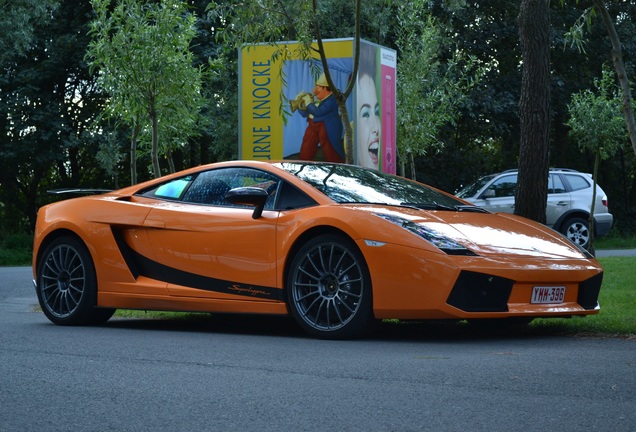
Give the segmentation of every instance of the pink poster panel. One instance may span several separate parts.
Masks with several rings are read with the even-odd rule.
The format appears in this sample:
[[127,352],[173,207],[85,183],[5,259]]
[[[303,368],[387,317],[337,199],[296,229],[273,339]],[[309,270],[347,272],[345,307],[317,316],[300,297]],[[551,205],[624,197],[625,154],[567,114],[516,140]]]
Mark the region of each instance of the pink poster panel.
[[389,173],[396,174],[396,120],[395,116],[396,98],[396,53],[395,51],[382,48],[380,53],[381,59],[382,103],[382,140],[383,144],[382,155],[382,170]]

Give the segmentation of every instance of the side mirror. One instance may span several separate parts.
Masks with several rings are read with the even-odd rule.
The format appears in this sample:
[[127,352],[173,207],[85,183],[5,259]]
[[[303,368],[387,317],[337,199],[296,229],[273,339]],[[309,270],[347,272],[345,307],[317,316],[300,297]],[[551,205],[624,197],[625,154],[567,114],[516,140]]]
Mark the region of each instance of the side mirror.
[[252,217],[254,219],[258,219],[261,215],[268,197],[268,193],[263,189],[255,187],[240,187],[232,189],[225,194],[225,199],[229,202],[233,204],[253,206],[255,207]]
[[496,194],[495,195],[495,191],[496,190],[488,188],[490,189],[486,189],[481,195],[480,198],[485,199],[494,198]]

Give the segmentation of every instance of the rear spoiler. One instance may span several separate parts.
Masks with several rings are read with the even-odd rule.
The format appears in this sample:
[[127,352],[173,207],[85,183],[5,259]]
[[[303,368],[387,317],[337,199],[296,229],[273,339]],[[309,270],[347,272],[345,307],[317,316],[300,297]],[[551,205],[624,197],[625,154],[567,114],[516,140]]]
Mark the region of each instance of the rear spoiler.
[[62,188],[49,190],[47,192],[51,194],[58,195],[74,194],[77,195],[94,195],[112,192],[112,189],[107,189],[85,188]]

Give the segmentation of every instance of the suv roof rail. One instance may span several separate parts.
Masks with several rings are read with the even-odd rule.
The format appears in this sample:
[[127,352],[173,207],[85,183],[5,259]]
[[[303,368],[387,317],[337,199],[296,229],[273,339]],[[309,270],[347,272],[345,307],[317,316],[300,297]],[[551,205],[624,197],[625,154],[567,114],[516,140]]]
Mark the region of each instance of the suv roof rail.
[[[554,171],[573,172],[577,173],[581,171],[579,171],[574,169],[564,168],[549,168],[549,169],[550,172]],[[518,169],[514,168],[516,169],[508,169],[501,172],[502,173],[518,172]]]
[[574,169],[564,168],[549,168],[549,171],[555,171],[572,172],[576,172],[578,173],[579,171]]

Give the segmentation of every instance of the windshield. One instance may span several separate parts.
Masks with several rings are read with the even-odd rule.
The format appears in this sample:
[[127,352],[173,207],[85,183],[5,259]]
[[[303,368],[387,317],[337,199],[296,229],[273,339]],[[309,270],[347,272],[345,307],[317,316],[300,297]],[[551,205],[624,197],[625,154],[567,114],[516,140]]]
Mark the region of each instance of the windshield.
[[382,172],[356,166],[324,163],[281,162],[273,164],[291,173],[319,190],[333,200],[339,203],[360,203],[394,205],[406,205],[421,208],[433,209],[440,208],[454,208],[458,206],[466,206],[463,202],[420,183]]
[[484,176],[473,183],[461,189],[456,195],[461,198],[469,198],[473,197],[481,190],[484,185],[492,179],[496,175],[492,175]]

